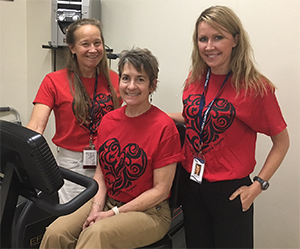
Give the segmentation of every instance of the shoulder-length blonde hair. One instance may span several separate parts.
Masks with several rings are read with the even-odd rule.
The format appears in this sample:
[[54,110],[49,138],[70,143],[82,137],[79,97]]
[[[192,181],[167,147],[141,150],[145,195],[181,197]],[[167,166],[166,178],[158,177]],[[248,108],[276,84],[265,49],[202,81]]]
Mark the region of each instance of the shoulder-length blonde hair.
[[198,43],[198,26],[201,22],[205,22],[220,32],[225,31],[229,32],[234,37],[238,36],[238,44],[232,50],[230,65],[230,69],[232,73],[232,83],[238,94],[239,94],[241,89],[245,89],[245,91],[253,90],[255,93],[263,96],[266,90],[266,83],[274,90],[275,86],[263,75],[255,68],[254,63],[253,51],[251,46],[249,37],[237,15],[229,8],[224,6],[212,6],[201,13],[195,24],[195,28],[193,36],[193,49],[191,58],[192,60],[191,73],[188,84],[193,83],[201,79],[207,68],[206,64],[199,54]]
[[[87,95],[85,87],[81,84],[79,79],[80,73],[77,59],[75,54],[74,56],[68,46],[67,51],[67,64],[68,76],[70,84],[71,92],[74,97],[75,106],[74,110],[77,120],[81,123],[85,123],[89,122],[89,107],[91,103],[91,99]],[[103,75],[108,83],[111,92],[111,96],[113,101],[114,109],[119,108],[119,101],[118,99],[110,78],[109,70],[106,53],[105,52],[105,43],[100,21],[96,19],[81,19],[69,25],[66,35],[66,43],[71,47],[75,45],[76,39],[75,34],[74,34],[76,30],[85,25],[92,25],[96,26],[99,30],[101,35],[101,39],[103,44],[104,52],[103,57],[99,63],[96,69],[98,73]]]

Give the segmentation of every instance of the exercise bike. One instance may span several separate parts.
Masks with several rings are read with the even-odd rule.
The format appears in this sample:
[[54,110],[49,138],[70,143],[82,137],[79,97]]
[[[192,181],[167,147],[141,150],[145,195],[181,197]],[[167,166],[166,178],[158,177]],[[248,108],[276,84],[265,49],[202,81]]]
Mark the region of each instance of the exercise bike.
[[[98,185],[96,181],[90,178],[60,167],[57,165],[52,153],[45,139],[42,135],[17,124],[0,120],[1,158],[1,224],[0,228],[1,238],[1,248],[37,248],[42,237],[46,226],[54,220],[58,216],[67,214],[73,212],[95,195],[98,189]],[[64,204],[59,204],[57,196],[57,192],[64,183],[64,179],[68,180],[85,187],[85,190],[69,202]]]

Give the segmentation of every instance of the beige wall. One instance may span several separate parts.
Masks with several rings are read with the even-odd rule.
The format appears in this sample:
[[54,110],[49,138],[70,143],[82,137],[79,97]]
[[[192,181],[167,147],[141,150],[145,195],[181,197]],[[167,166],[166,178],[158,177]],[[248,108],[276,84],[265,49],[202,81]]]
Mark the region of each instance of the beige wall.
[[[291,139],[291,147],[284,162],[272,179],[270,189],[259,196],[255,203],[255,242],[256,248],[300,248],[299,235],[299,213],[300,191],[299,187],[300,117],[300,42],[300,0],[212,0],[206,1],[188,0],[101,0],[101,11],[106,43],[116,52],[136,46],[149,48],[158,57],[160,64],[159,87],[153,98],[153,103],[168,112],[181,111],[181,99],[182,85],[189,69],[192,44],[191,39],[195,20],[203,9],[211,5],[219,4],[229,6],[238,14],[250,36],[259,69],[273,81],[278,87],[277,96],[286,120]],[[12,1],[0,1],[0,106],[13,106],[20,112],[23,124],[28,122],[32,107],[31,103],[36,93],[38,87],[45,74],[52,70],[52,58],[50,50],[42,49],[42,44],[46,44],[51,39],[50,26],[51,0],[16,0]],[[257,171],[262,164],[271,144],[269,138],[259,135],[257,149]],[[50,142],[54,129],[52,117],[45,133],[45,137]],[[111,66],[116,70],[116,61]],[[58,56],[62,61],[63,57],[60,52]]]

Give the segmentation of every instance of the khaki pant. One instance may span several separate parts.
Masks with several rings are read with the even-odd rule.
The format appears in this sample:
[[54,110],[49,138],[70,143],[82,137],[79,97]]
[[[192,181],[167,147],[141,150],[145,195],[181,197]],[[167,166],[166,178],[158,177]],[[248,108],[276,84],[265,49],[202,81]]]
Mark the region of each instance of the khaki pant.
[[[88,249],[128,248],[135,248],[144,246],[155,242],[164,237],[168,230],[171,222],[170,211],[168,201],[164,201],[160,204],[143,212],[134,212],[122,213],[96,222],[92,226],[82,230],[82,225],[90,213],[92,202],[89,201],[79,209],[70,215],[60,217],[56,220],[47,228],[41,244],[39,248],[52,249],[61,248],[65,249],[69,248]],[[120,206],[123,204],[108,197],[108,199],[104,210],[108,210],[115,206]]]
[[[95,173],[95,169],[84,169],[83,166],[83,153],[69,150],[63,148],[59,148],[59,150],[57,154],[57,161],[58,165],[65,168],[80,174],[93,178],[93,177]],[[79,185],[67,180],[64,180],[64,184],[60,190],[58,191],[59,193],[59,199],[61,204],[68,202],[81,193],[85,188]]]

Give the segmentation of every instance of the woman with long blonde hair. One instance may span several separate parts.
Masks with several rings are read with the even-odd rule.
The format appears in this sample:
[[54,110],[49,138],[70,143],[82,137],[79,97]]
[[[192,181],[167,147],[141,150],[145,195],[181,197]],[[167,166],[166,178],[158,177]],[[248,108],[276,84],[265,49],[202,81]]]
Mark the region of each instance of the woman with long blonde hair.
[[[183,112],[168,114],[177,122],[186,123],[186,133],[183,150],[186,158],[182,163],[184,170],[182,176],[182,199],[185,223],[185,229],[187,248],[253,248],[253,201],[260,193],[268,188],[270,179],[280,165],[289,147],[289,138],[285,122],[275,95],[275,86],[255,68],[252,50],[248,36],[236,14],[230,8],[223,6],[213,6],[203,11],[196,22],[193,38],[192,64],[190,73],[185,83],[183,95]],[[267,157],[258,174],[252,181],[249,176],[253,171],[256,163],[255,158],[255,150],[257,133],[262,133],[270,137],[272,146]],[[197,165],[201,166],[200,174],[194,174]]]

